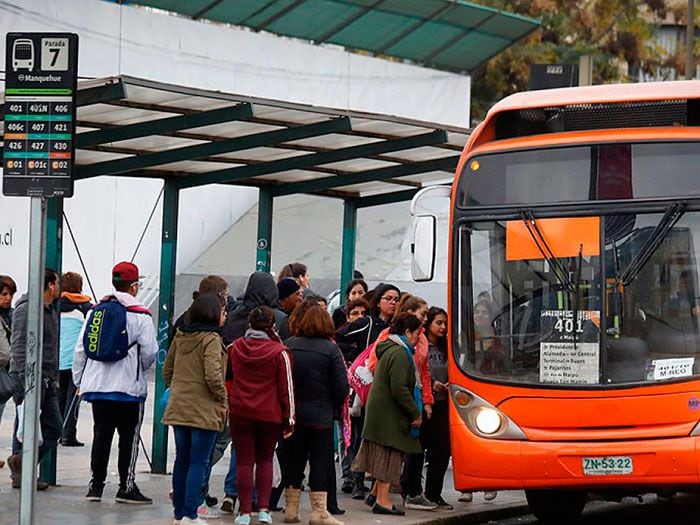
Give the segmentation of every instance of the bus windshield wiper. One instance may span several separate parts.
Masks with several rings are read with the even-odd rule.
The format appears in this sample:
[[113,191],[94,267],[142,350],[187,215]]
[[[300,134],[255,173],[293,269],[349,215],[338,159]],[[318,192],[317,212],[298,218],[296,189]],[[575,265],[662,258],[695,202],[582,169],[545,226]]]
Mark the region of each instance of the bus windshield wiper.
[[619,276],[618,285],[627,286],[632,282],[651,257],[659,247],[675,225],[685,212],[683,203],[676,202],[668,207],[662,218],[653,231],[646,240],[637,257],[633,259],[623,273]]
[[574,286],[566,270],[558,259],[554,254],[543,235],[531,211],[529,210],[521,210],[521,216],[527,230],[536,246],[551,268],[557,278],[567,291],[571,293],[575,292]]

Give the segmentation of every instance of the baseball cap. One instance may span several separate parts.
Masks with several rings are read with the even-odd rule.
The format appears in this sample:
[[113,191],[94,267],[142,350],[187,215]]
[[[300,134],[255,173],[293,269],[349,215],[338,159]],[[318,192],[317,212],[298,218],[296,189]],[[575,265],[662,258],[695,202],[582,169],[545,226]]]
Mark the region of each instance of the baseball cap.
[[123,261],[118,263],[113,267],[112,276],[113,281],[124,283],[131,283],[139,281],[139,271],[137,266],[130,262]]

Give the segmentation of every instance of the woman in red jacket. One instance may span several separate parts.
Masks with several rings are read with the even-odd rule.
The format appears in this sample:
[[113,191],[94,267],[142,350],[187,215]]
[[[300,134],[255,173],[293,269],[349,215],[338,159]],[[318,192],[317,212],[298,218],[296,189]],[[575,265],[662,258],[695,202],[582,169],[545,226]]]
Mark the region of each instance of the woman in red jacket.
[[233,378],[229,398],[231,431],[238,464],[237,480],[240,505],[240,512],[233,523],[237,525],[249,525],[251,520],[254,468],[256,473],[255,480],[259,503],[258,523],[271,524],[272,519],[268,509],[272,482],[274,449],[281,431],[285,437],[291,436],[295,422],[294,393],[292,378],[292,361],[290,353],[280,340],[276,330],[273,310],[265,305],[252,310],[249,319],[249,327],[244,336],[233,342],[229,349]]

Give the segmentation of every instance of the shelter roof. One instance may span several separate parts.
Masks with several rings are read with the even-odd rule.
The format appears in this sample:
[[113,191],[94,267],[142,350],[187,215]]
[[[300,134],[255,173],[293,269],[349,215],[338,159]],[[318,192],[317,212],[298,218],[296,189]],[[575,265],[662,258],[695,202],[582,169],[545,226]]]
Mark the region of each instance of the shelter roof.
[[461,72],[472,70],[515,42],[539,27],[539,21],[461,0],[174,0],[133,0],[132,3],[161,9],[196,19],[200,18],[267,31],[275,34],[299,38],[319,44],[329,43],[382,56],[396,57],[429,67]]
[[181,189],[215,183],[267,187],[274,196],[302,193],[357,199],[360,207],[408,199],[423,186],[451,182],[460,153],[471,130],[392,116],[333,109],[191,88],[124,76],[80,82],[77,96],[76,179],[113,175],[169,179]]

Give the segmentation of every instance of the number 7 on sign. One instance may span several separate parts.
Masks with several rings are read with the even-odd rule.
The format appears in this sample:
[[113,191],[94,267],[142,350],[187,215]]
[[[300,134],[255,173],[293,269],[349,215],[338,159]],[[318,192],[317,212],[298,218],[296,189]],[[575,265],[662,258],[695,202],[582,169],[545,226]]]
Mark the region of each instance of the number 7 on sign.
[[41,38],[41,69],[45,71],[67,71],[69,68],[69,43],[67,38]]

